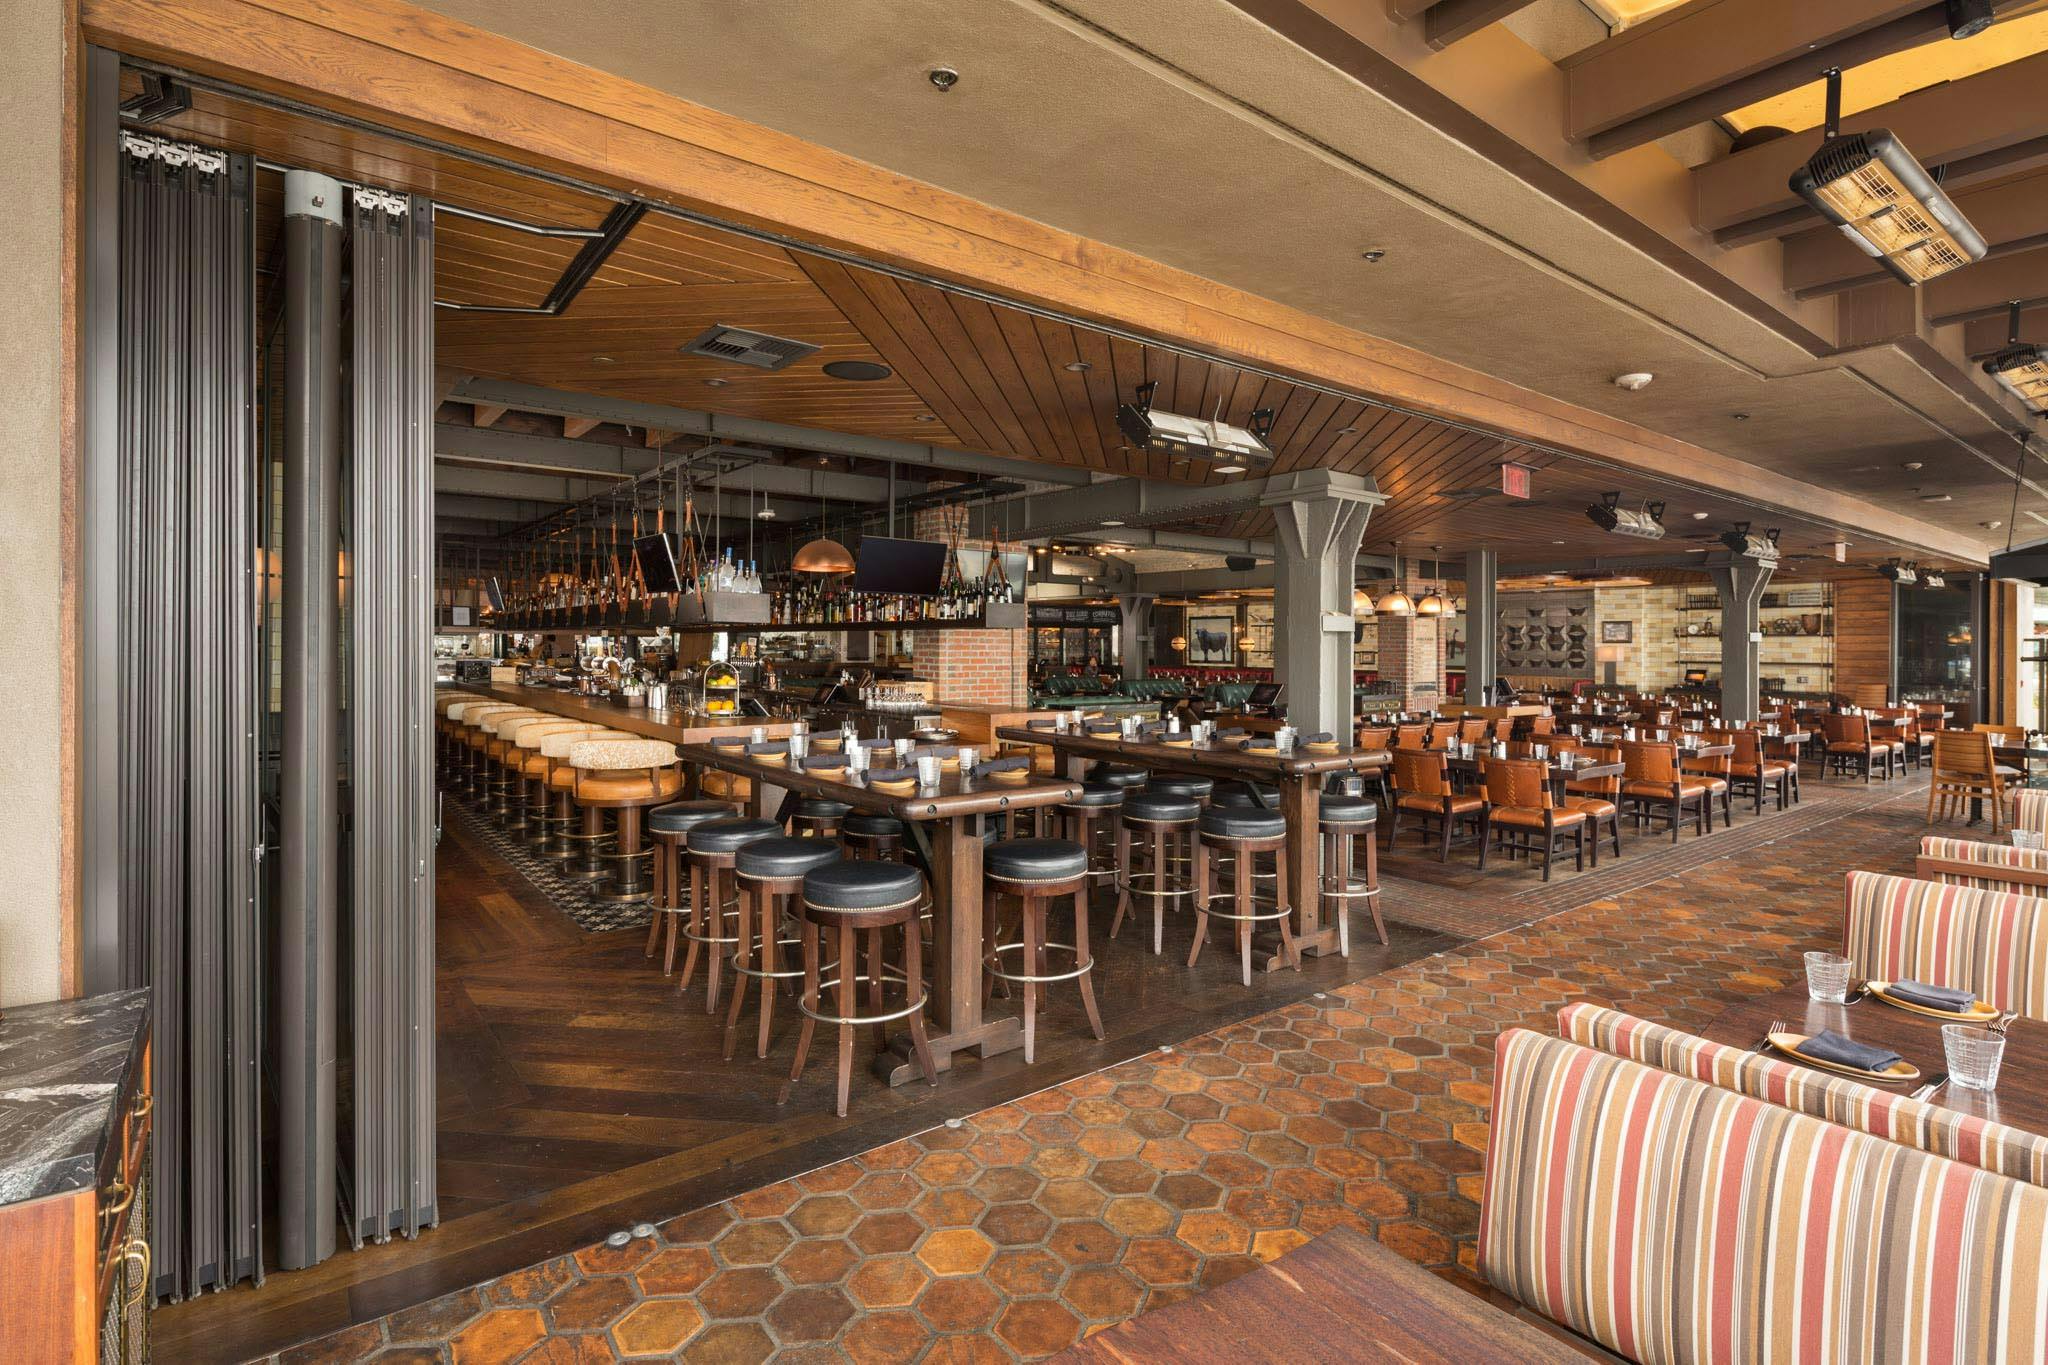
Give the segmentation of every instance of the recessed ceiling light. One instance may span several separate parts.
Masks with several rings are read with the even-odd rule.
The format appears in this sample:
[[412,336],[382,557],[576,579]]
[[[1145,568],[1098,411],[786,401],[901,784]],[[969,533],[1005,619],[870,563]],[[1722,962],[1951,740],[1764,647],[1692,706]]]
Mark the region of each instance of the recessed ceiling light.
[[591,358],[591,363],[599,365],[610,365],[616,363],[614,357],[607,355],[593,355]]
[[941,91],[949,91],[956,86],[960,78],[958,71],[945,65],[928,70],[928,82]]
[[1240,474],[1245,472],[1246,466],[1234,464],[1218,465],[1214,471],[1219,474]]
[[1566,540],[1560,539],[1554,539],[1551,543],[1555,545],[1563,545],[1567,543]]
[[1612,382],[1618,387],[1630,392],[1637,392],[1647,387],[1653,380],[1654,376],[1649,372],[1638,371],[1625,373],[1615,376]]
[[1346,426],[1338,429],[1336,434],[1341,435],[1346,435],[1355,434],[1358,429],[1354,426]]
[[1064,365],[1065,371],[1076,373],[1084,373],[1092,370],[1092,363],[1078,360]]
[[1385,249],[1379,248],[1366,248],[1361,251],[1361,258],[1368,263],[1376,264],[1382,261],[1387,253]]
[[1099,524],[1105,527],[1121,527],[1126,524],[1123,519],[1111,518],[1105,518]]
[[723,387],[728,385],[730,381],[724,378],[716,377],[707,378],[702,381],[706,386],[717,387]]
[[1750,420],[1750,414],[1743,412],[1736,412],[1731,414],[1731,420],[1738,422],[1745,422]]
[[857,382],[872,382],[891,378],[892,372],[888,365],[862,360],[841,360],[826,363],[821,368],[826,375],[838,379]]
[[1934,503],[1952,501],[1952,495],[1944,493],[1921,494],[1920,501]]
[[934,414],[926,413],[921,413],[916,415],[914,420],[921,422],[935,422],[938,420]]
[[1901,464],[1901,468],[1908,471],[1917,471],[1923,468],[1923,462],[1914,461]]
[[1700,521],[1708,519],[1710,513],[1703,511],[1697,511],[1691,514],[1693,520]]

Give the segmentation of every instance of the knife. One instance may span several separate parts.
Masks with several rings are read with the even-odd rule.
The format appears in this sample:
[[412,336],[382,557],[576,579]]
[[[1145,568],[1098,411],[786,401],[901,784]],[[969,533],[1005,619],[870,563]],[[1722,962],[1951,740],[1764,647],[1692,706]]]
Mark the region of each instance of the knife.
[[1947,1083],[1949,1078],[1949,1072],[1937,1072],[1929,1082],[1911,1093],[1910,1098],[1923,1101],[1927,1100]]

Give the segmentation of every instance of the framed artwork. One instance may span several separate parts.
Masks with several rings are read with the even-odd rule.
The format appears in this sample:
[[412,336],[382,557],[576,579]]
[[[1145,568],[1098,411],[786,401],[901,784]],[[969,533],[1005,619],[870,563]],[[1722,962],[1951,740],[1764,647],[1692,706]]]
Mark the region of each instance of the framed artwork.
[[1600,623],[1601,634],[1599,640],[1603,643],[1632,643],[1633,620],[1605,620]]
[[1187,624],[1187,660],[1190,665],[1234,665],[1237,657],[1236,616],[1231,615],[1189,616]]

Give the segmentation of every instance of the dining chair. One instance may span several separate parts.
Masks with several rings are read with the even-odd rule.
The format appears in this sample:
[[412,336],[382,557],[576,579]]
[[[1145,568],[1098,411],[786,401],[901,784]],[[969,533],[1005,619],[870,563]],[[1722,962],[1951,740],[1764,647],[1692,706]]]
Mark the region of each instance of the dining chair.
[[1543,855],[1542,881],[1548,882],[1558,850],[1559,835],[1571,834],[1576,870],[1583,870],[1589,815],[1584,811],[1554,804],[1550,788],[1548,763],[1539,759],[1492,759],[1482,765],[1485,803],[1480,819],[1480,870],[1485,870],[1489,849],[1497,836],[1512,858],[1516,851],[1529,856],[1540,850]]
[[1762,815],[1765,791],[1773,792],[1777,810],[1785,811],[1791,799],[1794,765],[1769,758],[1763,752],[1762,738],[1755,729],[1743,728],[1726,732],[1735,752],[1727,761],[1726,776],[1732,787],[1744,787],[1753,794],[1755,814]]
[[[1704,780],[1709,788],[1708,828],[1712,828],[1712,803],[1716,798],[1720,801],[1724,826],[1732,826],[1732,755],[1708,755],[1689,753],[1681,750],[1681,772]],[[1700,732],[1700,738],[1705,745],[1715,747],[1733,745],[1733,732],[1719,729],[1708,729]]]
[[1993,836],[2003,831],[2005,806],[2004,790],[2007,779],[2019,777],[2018,771],[1996,764],[1993,752],[1993,735],[1979,727],[1968,731],[1942,730],[1935,733],[1926,824],[1952,819],[1959,810],[1967,812],[1970,801],[1990,804]]
[[[1615,856],[1621,856],[1619,815],[1622,775],[1612,774],[1606,776],[1567,780],[1563,805],[1586,812],[1591,822],[1591,837],[1589,841],[1592,865],[1597,869],[1602,825],[1606,825],[1610,832]],[[1622,763],[1622,756],[1618,748],[1571,742],[1576,745],[1578,759],[1604,765]]]
[[1693,811],[1696,835],[1708,832],[1708,784],[1701,778],[1681,772],[1675,744],[1623,740],[1619,745],[1624,766],[1621,794],[1631,808],[1639,826],[1655,816],[1667,819],[1674,845],[1678,842],[1684,813],[1689,806]]
[[1394,791],[1393,814],[1388,837],[1389,847],[1393,847],[1404,812],[1416,816],[1421,826],[1420,834],[1426,843],[1434,823],[1440,835],[1439,862],[1447,861],[1449,849],[1457,826],[1463,822],[1477,826],[1487,803],[1478,795],[1457,793],[1451,784],[1447,755],[1440,751],[1426,751],[1397,748],[1394,752]]
[[1420,750],[1427,747],[1428,726],[1420,723],[1403,723],[1396,727],[1393,748],[1398,749],[1407,749]]
[[1884,765],[1884,776],[1889,779],[1894,746],[1872,736],[1868,717],[1860,715],[1830,714],[1822,718],[1823,732],[1826,738],[1823,777],[1830,771],[1845,774],[1859,764],[1865,783],[1879,764]]

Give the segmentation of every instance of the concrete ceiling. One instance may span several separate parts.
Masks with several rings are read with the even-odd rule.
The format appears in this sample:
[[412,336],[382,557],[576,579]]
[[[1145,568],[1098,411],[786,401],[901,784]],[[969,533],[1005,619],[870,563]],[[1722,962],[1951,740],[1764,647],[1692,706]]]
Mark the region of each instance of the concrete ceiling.
[[[719,0],[631,0],[569,9],[545,0],[424,0],[427,8],[962,193],[1505,379],[1964,533],[1988,548],[2006,537],[1981,523],[2009,517],[2013,422],[1971,386],[1958,359],[1925,345],[1885,344],[1838,354],[1810,325],[1832,311],[1744,290],[1739,252],[1728,276],[1692,269],[1473,145],[1475,139],[1297,46],[1226,0],[1145,6],[1101,0],[905,0],[887,7],[851,0],[768,6]],[[1499,26],[1458,46],[1459,60],[1490,59],[1499,79],[1542,80],[1556,68]],[[1670,153],[1648,146],[1601,165],[1616,178]],[[1610,380],[1635,369],[1658,375],[1648,390],[1626,394]],[[959,85],[942,94],[925,75],[942,64],[959,70]],[[2021,505],[2048,509],[2048,492],[2030,485]],[[1650,225],[1676,238],[1686,215]],[[1921,502],[1929,487],[1950,493],[1950,503]]]

